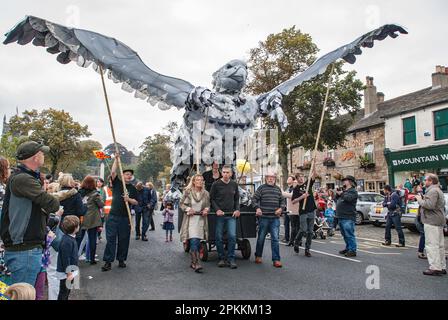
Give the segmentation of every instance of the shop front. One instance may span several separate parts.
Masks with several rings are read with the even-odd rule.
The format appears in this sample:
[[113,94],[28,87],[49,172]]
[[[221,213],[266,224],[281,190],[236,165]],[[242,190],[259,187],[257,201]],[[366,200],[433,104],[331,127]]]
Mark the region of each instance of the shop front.
[[386,148],[385,155],[388,166],[388,171],[390,184],[394,186],[405,183],[406,179],[411,179],[416,175],[419,179],[429,172],[438,175],[443,191],[447,192],[448,176],[448,144],[436,146],[402,151],[391,152]]

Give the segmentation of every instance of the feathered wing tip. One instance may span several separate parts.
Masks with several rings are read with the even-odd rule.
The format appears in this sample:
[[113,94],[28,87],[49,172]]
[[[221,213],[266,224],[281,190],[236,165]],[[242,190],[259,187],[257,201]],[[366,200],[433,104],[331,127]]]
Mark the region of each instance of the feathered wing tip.
[[48,53],[57,54],[56,60],[62,64],[67,64],[73,61],[79,66],[85,68],[91,65],[94,70],[99,73],[102,67],[103,73],[107,73],[108,78],[115,83],[122,83],[122,89],[128,92],[134,92],[134,97],[145,100],[153,106],[157,104],[160,109],[167,110],[174,106],[179,109],[185,107],[186,99],[194,86],[183,80],[163,75],[152,70],[145,65],[136,52],[118,40],[90,31],[66,27],[32,16],[27,16],[11,30],[5,34],[6,38],[3,43],[7,44],[15,42],[24,46],[32,41],[32,45],[45,47]]
[[296,87],[302,83],[324,73],[329,65],[341,58],[351,64],[356,63],[356,56],[362,54],[361,48],[373,48],[375,40],[380,41],[385,40],[389,35],[392,39],[398,37],[399,33],[404,34],[409,34],[403,27],[393,24],[387,24],[370,32],[365,34],[354,41],[335,50],[321,57],[312,64],[308,69],[277,86],[273,91],[278,91],[283,95],[287,95]]

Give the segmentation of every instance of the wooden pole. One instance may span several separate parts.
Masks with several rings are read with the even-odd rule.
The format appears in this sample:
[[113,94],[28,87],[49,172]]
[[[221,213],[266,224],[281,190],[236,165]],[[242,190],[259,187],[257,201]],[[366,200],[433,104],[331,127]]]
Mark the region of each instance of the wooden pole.
[[[103,68],[99,65],[99,67],[101,78],[104,96],[108,113],[111,130],[115,147],[115,150],[118,155],[119,153],[118,144],[117,144],[114,127],[113,124],[111,112],[109,103],[105,84],[103,72]],[[121,161],[121,160],[119,156],[115,159],[117,160],[121,178],[123,188],[124,196],[128,196],[126,185],[122,168]],[[132,232],[132,221],[130,208],[128,202],[125,202],[126,207],[128,214],[129,221],[129,225]]]
[[[312,176],[314,171],[316,158],[317,154],[317,150],[320,138],[325,112],[328,100],[331,82],[332,80],[332,75],[334,71],[335,66],[333,62],[332,67],[329,76],[326,94],[323,107],[317,136],[315,146],[311,163],[310,172],[308,177],[307,184],[306,192],[308,192],[310,187],[311,179]],[[308,197],[306,197],[303,204],[302,209],[305,209],[306,204]]]

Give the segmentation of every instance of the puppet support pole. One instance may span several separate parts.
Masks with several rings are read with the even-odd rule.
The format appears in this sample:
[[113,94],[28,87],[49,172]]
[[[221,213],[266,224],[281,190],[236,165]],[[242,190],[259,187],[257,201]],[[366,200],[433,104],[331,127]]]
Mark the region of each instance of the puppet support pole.
[[[111,130],[115,148],[116,155],[119,155],[119,151],[118,146],[116,139],[112,118],[110,107],[107,94],[104,78],[104,72],[103,68],[99,65],[99,70],[101,77],[102,85],[107,109],[108,113]],[[120,157],[119,156],[115,158],[118,163],[119,170],[123,188],[124,196],[128,196],[128,192],[127,191],[122,168],[121,161]],[[129,225],[132,232],[132,221],[130,208],[128,202],[125,202],[129,220]]]
[[[333,62],[332,67],[329,76],[326,94],[322,111],[319,127],[312,159],[311,163],[310,170],[307,182],[306,192],[310,191],[309,190],[312,176],[315,170],[315,165],[317,153],[317,149],[319,144],[322,127],[324,118],[325,112],[327,105],[332,77],[334,71],[335,65]],[[307,196],[304,200],[302,209],[305,209],[306,203],[308,198]]]

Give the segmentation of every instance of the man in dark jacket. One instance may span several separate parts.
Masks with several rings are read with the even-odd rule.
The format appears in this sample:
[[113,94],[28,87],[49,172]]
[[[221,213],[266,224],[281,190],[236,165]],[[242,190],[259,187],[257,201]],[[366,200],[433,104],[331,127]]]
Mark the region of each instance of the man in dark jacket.
[[383,203],[383,207],[387,207],[388,211],[386,217],[385,238],[385,242],[381,244],[387,246],[391,246],[391,229],[392,225],[394,225],[399,237],[399,243],[396,247],[405,247],[405,239],[401,224],[401,200],[400,196],[397,191],[393,191],[390,185],[386,185],[384,188],[385,197]]
[[357,185],[356,180],[353,176],[347,175],[342,181],[344,185],[344,190],[336,191],[337,196],[336,215],[340,228],[341,233],[344,239],[346,245],[345,249],[339,252],[347,257],[355,257],[356,255],[357,246],[355,234],[355,224],[357,211],[356,210],[356,206],[358,195],[356,188]]
[[10,270],[13,283],[25,282],[34,286],[41,267],[43,246],[45,245],[47,220],[50,213],[58,211],[60,202],[54,197],[46,193],[42,187],[42,181],[39,169],[44,164],[44,152],[48,152],[49,148],[33,141],[21,143],[17,149],[16,157],[19,163],[17,168],[8,181],[2,213],[0,227],[0,234],[5,246],[5,263]]
[[[142,182],[138,182],[136,185],[138,205],[134,206],[136,223],[135,227],[136,233],[136,240],[139,240],[141,235],[141,241],[148,241],[146,234],[149,227],[150,221],[150,209],[154,210],[157,199],[152,196],[152,190],[144,186]],[[143,220],[141,231],[140,230],[141,220]]]

